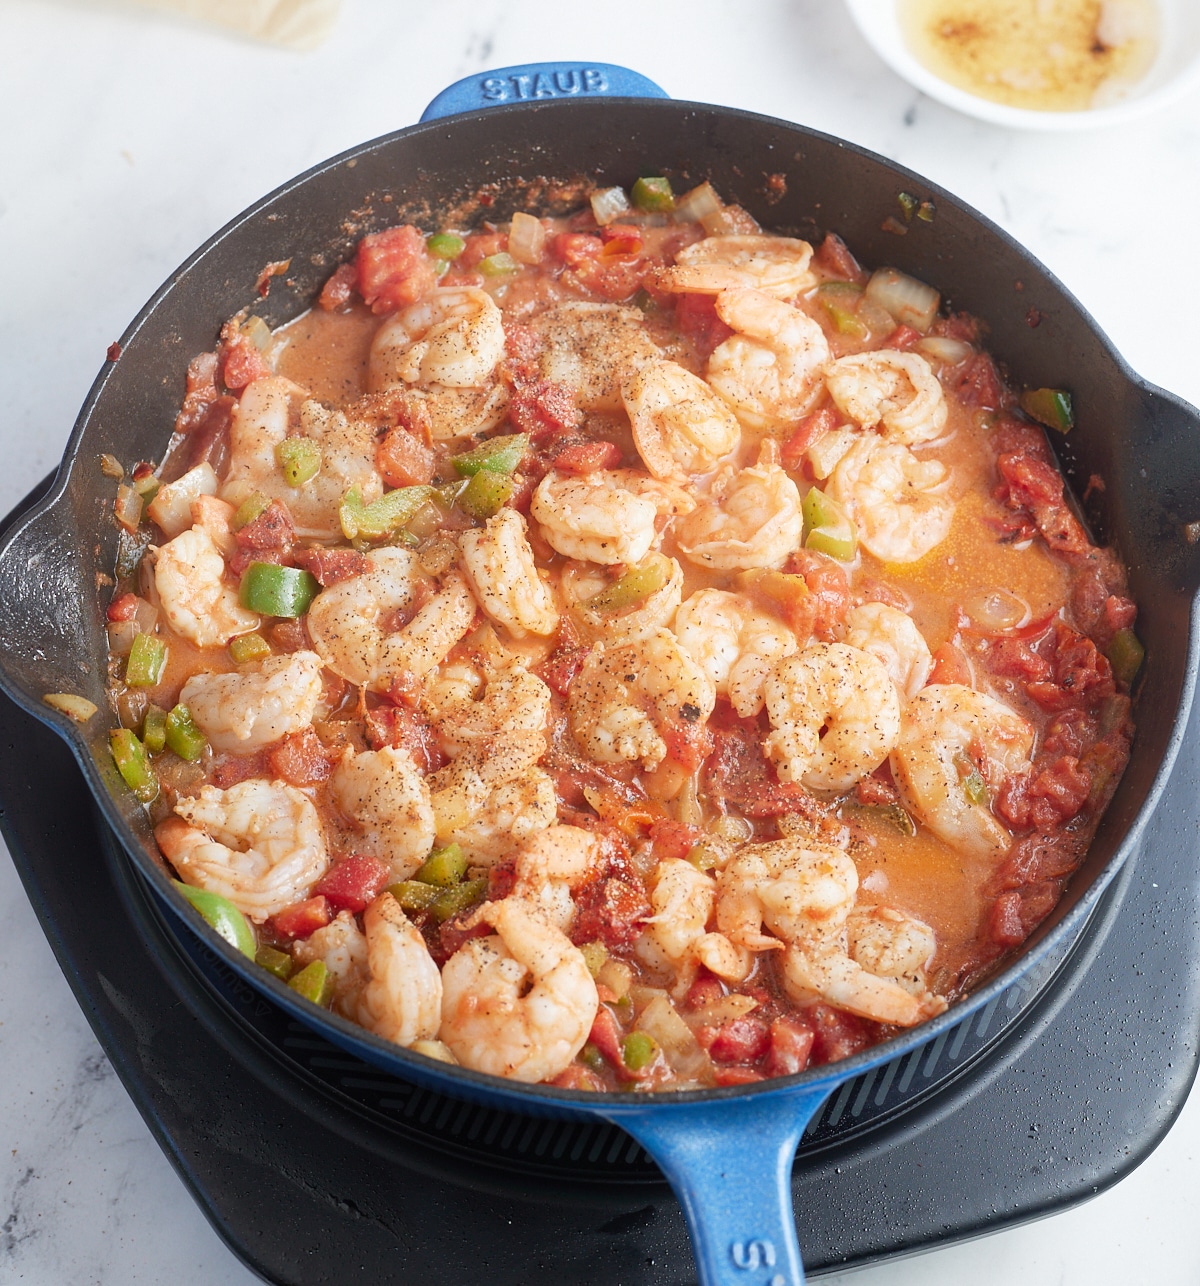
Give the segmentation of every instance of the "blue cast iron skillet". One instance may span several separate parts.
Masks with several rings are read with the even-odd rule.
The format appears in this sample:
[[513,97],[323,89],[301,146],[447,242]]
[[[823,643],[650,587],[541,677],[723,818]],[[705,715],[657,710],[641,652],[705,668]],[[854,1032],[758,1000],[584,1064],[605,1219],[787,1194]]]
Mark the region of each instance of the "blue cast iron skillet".
[[[1196,680],[1199,558],[1189,525],[1200,521],[1200,415],[1131,372],[1081,307],[1043,267],[999,229],[941,189],[871,153],[803,127],[730,109],[671,101],[642,77],[595,63],[504,68],[460,83],[437,98],[420,124],[363,145],[313,169],[268,196],[221,230],[169,279],[134,321],[88,395],[49,495],[0,539],[0,687],[69,742],[108,823],[156,897],[247,982],[346,1050],[405,1079],[519,1113],[613,1120],[641,1142],[662,1168],[685,1209],[702,1283],[795,1286],[804,1279],[788,1183],[794,1152],[808,1120],[835,1087],[952,1029],[1078,933],[1114,874],[1137,845],[1176,754]],[[481,190],[494,218],[570,200],[564,182],[586,176],[604,186],[664,172],[678,191],[705,178],[772,229],[814,238],[836,229],[868,266],[889,264],[937,286],[951,305],[988,319],[991,349],[1024,386],[1067,386],[1073,393],[1078,427],[1056,445],[1067,476],[1081,483],[1098,474],[1105,486],[1088,488],[1087,518],[1101,541],[1114,543],[1129,569],[1147,655],[1136,703],[1137,737],[1129,767],[1083,865],[1057,908],[1006,968],[946,1015],[844,1062],[756,1085],[676,1094],[589,1094],[504,1081],[416,1056],[306,1002],[208,931],[171,886],[143,812],[117,778],[108,748],[104,616],[116,546],[112,484],[97,467],[103,451],[125,462],[160,458],[182,395],[186,365],[194,354],[211,348],[222,321],[247,305],[274,327],[309,308],[326,277],[364,233],[410,219],[432,230],[444,213],[474,207]],[[103,711],[83,728],[44,706],[42,695],[57,690],[85,694]],[[883,230],[902,190],[934,204],[934,222],[913,221],[902,236]],[[260,301],[253,286],[264,264],[291,257],[289,269]]]

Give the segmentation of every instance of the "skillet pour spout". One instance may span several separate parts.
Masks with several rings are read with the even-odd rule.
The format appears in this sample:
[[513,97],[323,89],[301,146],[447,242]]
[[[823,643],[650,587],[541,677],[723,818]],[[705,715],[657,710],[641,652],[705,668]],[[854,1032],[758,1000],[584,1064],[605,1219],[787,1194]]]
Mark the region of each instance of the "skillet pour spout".
[[[1132,373],[1081,307],[1041,265],[990,222],[927,181],[847,143],[792,124],[738,111],[663,99],[568,92],[522,101],[505,87],[559,70],[563,85],[586,84],[581,64],[551,69],[504,69],[472,79],[470,104],[484,109],[403,129],[332,159],[273,192],[216,234],[154,296],[121,340],[121,357],[101,372],[80,414],[60,470],[46,498],[0,538],[0,688],[66,738],[109,825],[155,896],[250,985],[350,1052],[402,1077],[453,1094],[536,1115],[605,1118],[619,1123],[656,1157],[685,1206],[703,1282],[796,1284],[804,1279],[790,1206],[790,1163],[806,1123],[833,1087],[952,1029],[1076,934],[1138,839],[1170,770],[1194,692],[1198,650],[1196,600],[1200,565],[1200,414]],[[889,265],[937,286],[951,306],[987,318],[990,349],[1026,387],[1066,386],[1073,394],[1077,427],[1054,445],[1095,533],[1118,550],[1128,569],[1147,658],[1136,699],[1138,732],[1129,766],[1085,860],[1056,909],[1004,971],[942,1017],[845,1062],[759,1085],[660,1096],[594,1095],[496,1080],[412,1054],[309,1004],[197,923],[169,880],[153,844],[143,809],[121,785],[108,750],[108,731],[117,724],[105,693],[105,616],[119,536],[112,515],[115,483],[99,469],[104,452],[124,462],[161,458],[183,393],[187,362],[210,347],[225,320],[247,306],[273,328],[310,308],[329,274],[363,234],[406,220],[428,227],[487,193],[489,218],[506,219],[516,208],[554,210],[557,196],[587,183],[627,186],[646,170],[667,175],[677,190],[707,180],[771,230],[816,239],[833,229],[871,266]],[[902,239],[881,230],[903,190],[933,204],[934,222],[914,221]],[[93,700],[101,712],[81,726],[43,704],[47,692],[74,692]],[[260,300],[253,287],[264,264],[290,257],[294,268]]]

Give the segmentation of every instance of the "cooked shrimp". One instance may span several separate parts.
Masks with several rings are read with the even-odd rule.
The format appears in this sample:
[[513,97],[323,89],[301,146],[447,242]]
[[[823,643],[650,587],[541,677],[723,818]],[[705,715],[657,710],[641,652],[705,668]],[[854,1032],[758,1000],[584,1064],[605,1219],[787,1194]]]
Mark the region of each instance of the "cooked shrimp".
[[585,1044],[600,1004],[596,986],[580,950],[536,909],[517,897],[484,904],[467,924],[489,923],[497,935],[471,939],[444,965],[441,1037],[461,1064],[475,1070],[534,1084],[562,1073]]
[[709,471],[719,459],[736,449],[742,431],[736,417],[704,381],[673,361],[660,360],[631,373],[622,382],[621,395],[632,425],[634,441],[647,470],[657,478],[687,483],[689,475]]
[[461,673],[456,683],[438,682],[425,697],[424,708],[431,718],[443,750],[454,762],[429,777],[439,842],[445,842],[501,801],[493,799],[496,790],[525,778],[546,750],[546,728],[552,696],[543,680],[530,673],[521,659],[513,658],[492,673],[482,694]]
[[166,621],[176,633],[200,647],[223,647],[234,637],[257,630],[261,618],[241,607],[236,588],[224,581],[225,562],[213,538],[204,528],[192,527],[158,549],[154,563],[154,584]]
[[417,1041],[436,1038],[440,1024],[443,994],[442,979],[419,930],[410,922],[397,901],[390,893],[384,892],[369,905],[363,915],[369,977],[358,995],[354,1016],[359,1023],[383,1038],[406,1047]]
[[927,643],[910,616],[891,606],[872,602],[850,609],[846,615],[847,632],[842,641],[848,645],[870,653],[883,663],[895,685],[902,704],[913,698],[925,684],[932,666],[931,654]]
[[721,319],[737,333],[719,345],[710,356],[706,371],[707,382],[728,404],[745,428],[768,431],[793,424],[807,412],[820,388],[820,376],[830,356],[827,340],[819,324],[804,312],[759,290],[741,288],[724,291],[717,298],[716,310]]
[[707,930],[716,904],[717,886],[712,878],[682,858],[667,858],[659,863],[651,896],[653,915],[646,920],[646,930],[638,946],[639,955],[653,965],[669,964],[676,972],[676,983],[672,990],[677,995],[686,994],[700,965],[730,981],[743,981],[748,975],[753,961],[752,952],[735,946],[725,935]]
[[777,444],[769,440],[763,442],[756,465],[744,468],[728,467],[719,472],[713,483],[710,498],[676,523],[675,534],[680,549],[691,562],[703,567],[724,570],[779,567],[800,544],[803,528],[800,490],[779,464]]
[[346,847],[389,863],[395,881],[407,879],[420,867],[435,841],[435,822],[429,787],[407,750],[386,745],[378,751],[347,752],[330,778],[331,798],[350,823],[352,841]]
[[535,766],[527,769],[521,776],[494,787],[471,820],[446,834],[446,842],[459,843],[473,864],[491,866],[506,857],[516,845],[552,825],[557,817],[557,798],[553,779],[543,770]]
[[879,977],[892,978],[912,994],[919,995],[926,990],[925,971],[936,949],[936,937],[931,927],[889,906],[855,907],[847,920],[848,955],[869,972]]
[[202,529],[210,535],[222,556],[228,559],[238,548],[232,524],[236,511],[233,506],[213,495],[201,493],[191,502],[190,510],[193,527]]
[[[718,926],[732,942],[755,951],[783,948],[782,973],[785,990],[798,1005],[818,998],[875,1021],[910,1026],[945,1009],[944,999],[925,993],[914,995],[894,978],[875,976],[847,954],[847,926],[858,890],[858,876],[853,861],[839,848],[808,846],[794,838],[764,844],[746,845],[719,876]],[[762,933],[764,925],[775,937]]]
[[600,843],[595,834],[582,828],[568,825],[553,825],[538,832],[521,846],[515,857],[515,881],[511,896],[521,898],[535,906],[564,933],[569,931],[575,908],[570,894],[585,882],[595,869],[600,857]]
[[534,491],[530,511],[547,542],[558,552],[572,558],[606,564],[641,562],[659,537],[658,519],[689,513],[695,504],[683,489],[668,481],[658,480],[630,469],[597,471],[579,476],[549,472]]
[[794,632],[776,617],[759,610],[743,595],[709,588],[693,594],[679,609],[675,617],[674,632],[683,651],[704,670],[715,687],[717,695],[728,698],[740,717],[752,717],[763,707],[762,688],[767,675],[779,660],[797,651],[798,645]]
[[321,658],[314,652],[302,650],[291,654],[271,656],[228,673],[194,673],[180,691],[180,703],[187,707],[196,723],[216,751],[249,754],[289,734],[311,725],[322,695]]
[[950,531],[955,505],[945,494],[949,473],[940,461],[919,459],[906,447],[871,435],[862,437],[840,460],[826,486],[827,493],[844,506],[856,524],[860,543],[876,557],[885,562],[906,563],[917,561],[941,542]]
[[370,386],[373,391],[400,384],[439,385],[457,388],[479,388],[488,383],[504,353],[505,342],[501,311],[487,291],[471,288],[437,288],[383,323],[372,342],[368,365]]
[[915,995],[894,978],[876,976],[839,949],[813,947],[789,946],[783,956],[782,977],[785,991],[796,1004],[803,1005],[817,998],[869,1020],[905,1027],[913,1026],[945,1011],[947,1003],[943,997],[923,990]]
[[466,530],[459,539],[462,569],[483,611],[493,622],[506,628],[513,637],[519,639],[530,633],[543,636],[552,634],[558,626],[559,616],[551,590],[539,574],[526,532],[525,519],[516,510],[505,507],[487,521],[485,529]]
[[436,386],[426,389],[411,388],[406,396],[414,402],[419,403],[427,414],[432,439],[442,441],[473,434],[479,435],[499,426],[506,417],[510,399],[507,386],[499,380],[481,388],[452,388]]
[[354,685],[385,689],[393,675],[406,674],[420,681],[430,674],[473,623],[477,604],[463,577],[455,571],[448,575],[440,589],[399,632],[385,633],[380,622],[394,613],[406,613],[412,606],[422,575],[418,560],[410,551],[388,546],[371,552],[371,570],[329,586],[314,598],[306,619],[314,648],[328,668]]
[[353,914],[343,909],[330,923],[292,944],[291,954],[296,965],[302,967],[316,960],[323,962],[333,980],[334,990],[333,1008],[354,1019],[357,997],[368,975],[367,941]]
[[891,768],[904,805],[950,847],[976,858],[995,858],[1006,852],[1012,837],[991,812],[988,796],[1008,776],[1028,771],[1033,743],[1032,726],[1008,707],[990,696],[961,685],[935,684],[923,688],[903,712],[899,735],[891,755]]
[[816,280],[808,267],[814,250],[810,244],[802,240],[768,235],[725,235],[708,237],[682,249],[677,255],[675,265],[660,274],[659,281],[665,290],[715,295],[733,288],[752,288],[778,299],[789,299],[812,287]]
[[864,429],[880,426],[883,435],[891,441],[910,446],[937,438],[945,430],[947,409],[943,388],[928,363],[920,354],[894,350],[880,350],[845,356],[831,363],[825,370],[825,384],[839,409]]
[[[754,951],[779,949],[789,943],[837,937],[854,902],[858,881],[853,861],[841,849],[808,844],[797,836],[768,843],[755,843],[742,846],[718,876],[717,924],[722,933],[737,946]],[[763,933],[764,925],[773,936]]]
[[573,301],[551,307],[534,318],[529,324],[544,344],[539,360],[542,377],[576,391],[579,408],[588,412],[622,410],[621,381],[624,376],[662,355],[645,330],[643,314],[637,309],[609,303]]
[[811,789],[845,791],[884,762],[900,732],[900,705],[894,684],[881,661],[865,651],[839,643],[815,643],[778,663],[764,683],[763,693],[773,732],[764,741],[765,755],[776,763],[780,780],[801,783]]
[[[235,507],[257,492],[286,503],[299,536],[321,539],[340,538],[339,506],[346,491],[356,486],[367,505],[383,495],[383,482],[375,467],[375,426],[371,422],[351,418],[341,411],[331,411],[308,397],[302,388],[281,377],[267,377],[251,382],[234,409],[230,429],[230,464],[219,495]],[[276,449],[292,432],[316,442],[320,450],[320,471],[301,487],[292,487],[283,475],[276,454]]]
[[612,587],[613,582],[601,567],[582,563],[571,563],[564,567],[560,579],[560,591],[575,623],[586,640],[613,643],[627,642],[647,637],[661,628],[668,627],[682,599],[683,571],[677,561],[660,554],[652,554],[648,558],[659,559],[665,573],[665,583],[642,599],[623,608],[604,610],[593,605],[595,598]]
[[179,799],[174,809],[178,815],[158,824],[155,834],[163,853],[185,882],[224,896],[257,924],[305,897],[330,864],[317,809],[303,792],[281,782],[252,779],[238,783],[227,790],[205,785],[198,796]]
[[586,659],[569,692],[569,720],[572,733],[581,748],[597,762],[639,761],[651,771],[666,757],[668,748],[664,735],[680,727],[700,727],[709,716],[715,706],[715,690],[706,673],[683,652],[671,631],[659,630],[645,639],[614,646],[598,643]]

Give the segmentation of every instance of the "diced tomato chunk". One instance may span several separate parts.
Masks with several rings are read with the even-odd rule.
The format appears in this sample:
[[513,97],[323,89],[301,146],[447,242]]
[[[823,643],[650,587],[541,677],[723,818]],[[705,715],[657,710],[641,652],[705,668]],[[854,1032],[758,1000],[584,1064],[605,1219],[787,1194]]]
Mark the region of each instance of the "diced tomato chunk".
[[465,240],[465,248],[454,262],[454,267],[460,270],[473,268],[485,259],[506,250],[508,243],[507,235],[499,232],[486,232],[469,235]]
[[722,1063],[752,1063],[764,1056],[770,1047],[770,1028],[765,1021],[753,1014],[726,1021],[716,1030],[708,1046],[708,1052],[714,1061]]
[[719,1000],[726,994],[726,990],[719,978],[702,968],[689,990],[684,1002],[686,1009],[700,1009]]
[[108,606],[106,610],[106,617],[110,622],[129,621],[134,619],[138,607],[141,601],[135,594],[127,592],[114,599]]
[[905,324],[900,324],[884,339],[882,347],[888,349],[907,350],[913,347],[922,337],[920,332]]
[[585,474],[601,469],[615,469],[621,464],[623,457],[620,448],[614,443],[603,440],[597,440],[573,444],[567,447],[554,457],[553,466],[557,471],[575,474]]
[[970,664],[963,650],[951,642],[946,642],[937,648],[932,655],[933,664],[927,682],[931,684],[955,684],[971,686],[973,681]]
[[435,473],[435,461],[433,452],[429,445],[405,427],[397,426],[390,429],[376,447],[376,466],[387,485],[394,488],[431,483]]
[[571,930],[572,939],[578,943],[600,940],[610,950],[627,950],[635,941],[652,909],[643,890],[627,880],[616,877],[596,880],[582,888],[576,896],[577,911]]
[[595,1092],[604,1092],[606,1087],[602,1079],[592,1070],[578,1063],[572,1063],[548,1083],[559,1088]]
[[809,447],[841,423],[841,418],[835,408],[826,406],[804,417],[793,432],[783,444],[781,451],[782,462],[785,468],[792,471],[798,470]]
[[318,895],[302,902],[291,905],[271,918],[271,923],[275,931],[281,938],[288,939],[306,938],[318,929],[330,923],[333,917],[330,906],[325,896]]
[[577,428],[583,423],[583,414],[578,407],[575,392],[563,385],[543,380],[536,380],[531,383],[515,388],[510,399],[509,419],[519,430],[530,434],[536,444]]
[[359,289],[365,301],[376,314],[393,312],[416,301],[437,283],[436,271],[425,249],[425,239],[413,225],[402,225],[363,237],[357,249],[356,266]]
[[814,255],[814,261],[826,272],[832,276],[848,281],[861,282],[866,279],[866,274],[861,267],[840,236],[832,232],[827,234]]
[[374,901],[391,879],[391,869],[388,864],[373,856],[361,854],[351,854],[335,862],[317,884],[314,891],[325,898],[335,913],[345,909],[358,914]]
[[714,1084],[722,1087],[744,1085],[763,1081],[766,1077],[763,1072],[744,1066],[722,1066],[714,1068],[713,1073]]
[[551,240],[551,253],[555,258],[571,267],[577,267],[599,256],[603,248],[603,243],[598,235],[583,233],[569,233],[556,234]]
[[623,1069],[623,1059],[621,1045],[623,1034],[615,1016],[607,1006],[599,1005],[588,1039],[613,1066]]
[[351,303],[358,279],[358,270],[355,262],[347,262],[340,265],[324,284],[318,300],[319,307],[326,311],[339,311],[345,308]]
[[222,343],[222,379],[228,389],[241,390],[254,381],[271,374],[270,368],[260,352],[251,340],[244,336],[239,335],[228,344]]
[[685,858],[692,849],[704,836],[703,828],[665,818],[654,822],[651,828],[651,837],[655,857],[660,861],[670,858],[677,859]]
[[680,293],[675,298],[675,322],[680,331],[694,343],[702,355],[707,356],[720,344],[733,335],[733,331],[717,314],[715,296],[695,293]]
[[325,748],[311,726],[300,731],[289,734],[268,752],[268,761],[272,776],[296,787],[310,785],[327,779],[333,771],[333,764]]
[[824,1004],[815,1004],[805,1009],[804,1014],[815,1030],[810,1063],[816,1066],[845,1059],[867,1047],[872,1040],[862,1021],[853,1015]]
[[1000,408],[1003,398],[1003,386],[993,360],[985,353],[978,353],[968,361],[962,372],[954,381],[953,390],[964,404],[991,410]]
[[798,1016],[780,1016],[772,1022],[770,1030],[770,1045],[764,1069],[769,1078],[796,1074],[804,1070],[810,1058],[815,1038],[814,1030]]

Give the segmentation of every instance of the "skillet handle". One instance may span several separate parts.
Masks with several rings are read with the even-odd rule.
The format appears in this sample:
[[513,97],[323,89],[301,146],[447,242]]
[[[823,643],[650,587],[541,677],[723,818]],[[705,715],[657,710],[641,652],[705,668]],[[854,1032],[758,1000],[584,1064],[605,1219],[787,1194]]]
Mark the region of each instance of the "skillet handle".
[[510,66],[491,70],[461,79],[440,92],[429,104],[420,118],[422,123],[479,109],[524,101],[537,102],[561,98],[614,96],[649,98],[668,98],[666,91],[644,76],[624,67],[603,63],[548,62]]
[[791,1174],[796,1149],[807,1124],[833,1088],[828,1083],[786,1095],[771,1093],[694,1105],[658,1102],[652,1107],[612,1113],[610,1117],[643,1145],[664,1172],[682,1206],[691,1237],[700,1286],[801,1286],[805,1280],[792,1205]]

